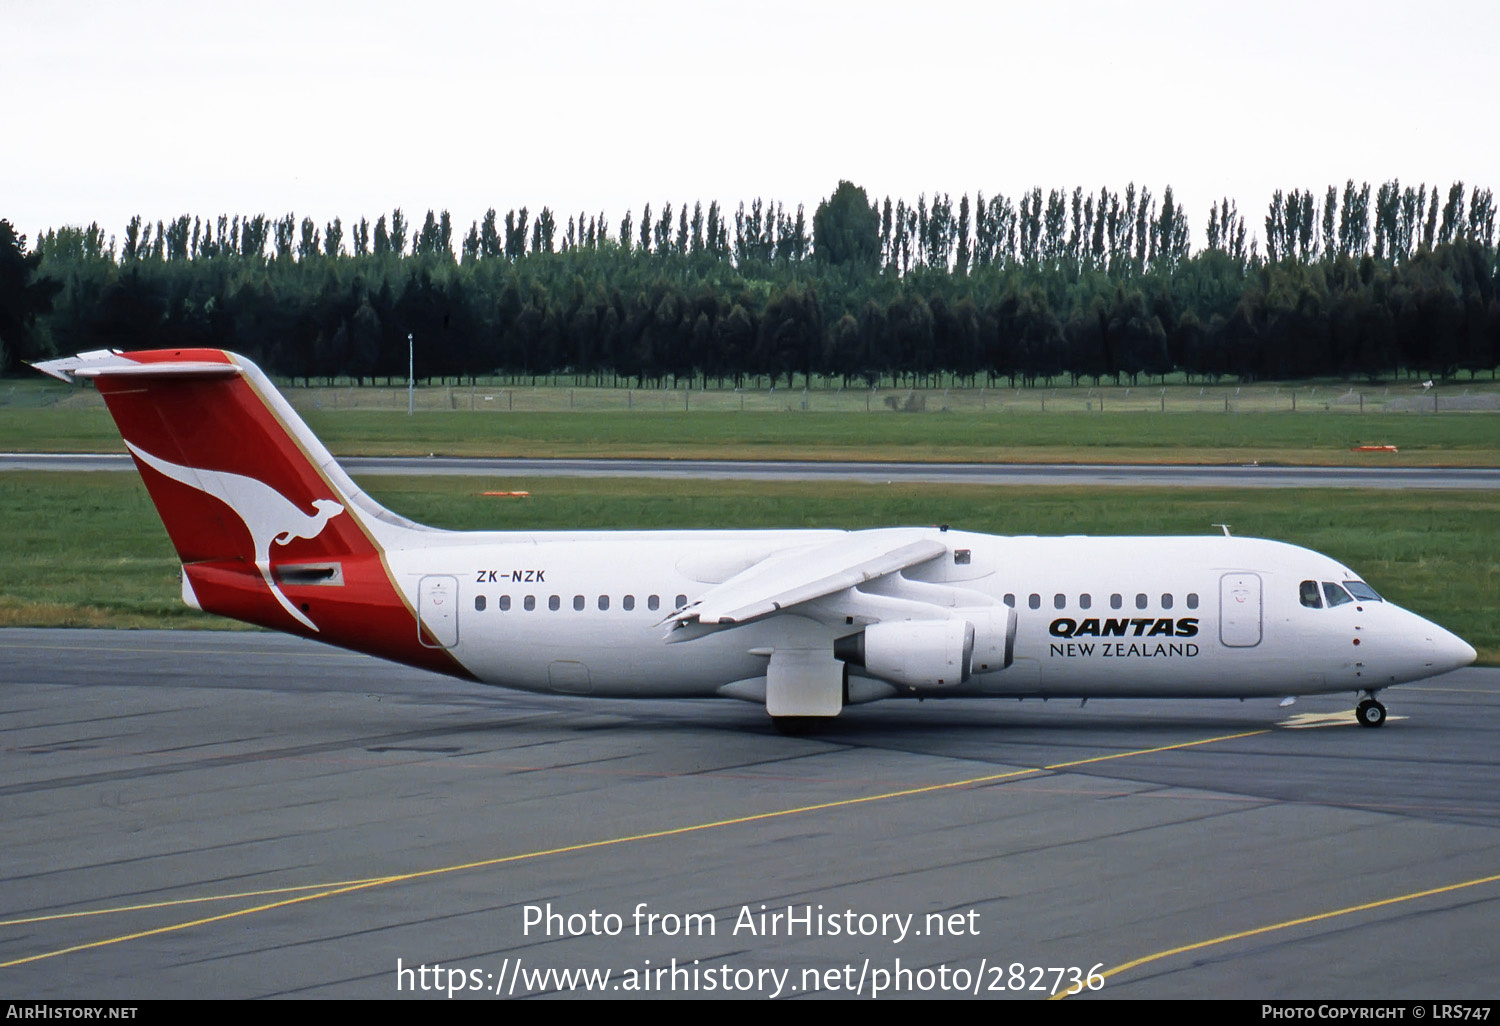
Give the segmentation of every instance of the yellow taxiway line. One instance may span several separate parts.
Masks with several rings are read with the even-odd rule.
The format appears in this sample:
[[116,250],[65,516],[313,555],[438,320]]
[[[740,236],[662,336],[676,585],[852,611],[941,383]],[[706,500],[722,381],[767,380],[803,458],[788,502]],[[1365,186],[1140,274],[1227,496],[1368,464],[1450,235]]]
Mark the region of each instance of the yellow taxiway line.
[[1077,766],[1195,747],[1269,733],[1264,729],[1021,769],[923,786],[640,833],[402,873],[341,882],[245,892],[235,895],[215,895],[157,903],[0,921],[0,926],[169,907],[176,905],[311,891],[297,896],[219,914],[74,945],[0,963],[2,969],[87,950],[173,932],[381,886],[529,860],[651,840],[925,794],[975,787],[1042,773],[1062,771]]

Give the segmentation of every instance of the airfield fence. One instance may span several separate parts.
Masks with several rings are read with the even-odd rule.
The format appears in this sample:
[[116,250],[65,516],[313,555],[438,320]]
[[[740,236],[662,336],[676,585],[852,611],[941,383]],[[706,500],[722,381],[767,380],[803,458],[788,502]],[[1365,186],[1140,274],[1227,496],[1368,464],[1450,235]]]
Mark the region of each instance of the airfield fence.
[[[532,412],[797,412],[890,414],[1083,415],[1118,413],[1413,413],[1500,412],[1500,388],[1449,383],[1428,388],[1403,384],[1357,388],[1346,385],[1302,385],[978,388],[871,389],[855,388],[634,388],[503,385],[418,385],[413,393],[413,408],[424,411],[459,410],[512,414]],[[293,386],[282,382],[283,393],[296,410],[406,411],[409,402],[405,386]],[[0,409],[85,408],[103,405],[93,389],[68,389],[0,382]]]
[[[1293,389],[1276,386],[1224,387],[1061,388],[863,389],[631,389],[546,386],[528,387],[445,386],[415,390],[415,408],[426,410],[463,410],[505,413],[544,412],[798,412],[889,414],[1080,414],[1138,412],[1180,413],[1345,412],[1500,412],[1500,391],[1453,387],[1425,390],[1394,386],[1371,390],[1313,386]],[[406,388],[346,387],[292,389],[288,398],[297,409],[407,409]]]

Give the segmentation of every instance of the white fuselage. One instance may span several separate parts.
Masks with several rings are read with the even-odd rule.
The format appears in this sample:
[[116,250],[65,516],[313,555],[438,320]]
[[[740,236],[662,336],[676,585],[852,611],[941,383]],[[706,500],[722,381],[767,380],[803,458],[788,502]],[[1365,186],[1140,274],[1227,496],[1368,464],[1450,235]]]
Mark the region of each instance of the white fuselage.
[[[1300,582],[1357,582],[1356,575],[1330,558],[1286,543],[1231,537],[1000,537],[931,528],[884,532],[942,541],[946,554],[901,573],[902,581],[930,584],[1016,609],[1011,665],[942,686],[880,685],[867,696],[1167,696],[1240,697],[1372,690],[1440,673],[1473,660],[1473,650],[1446,630],[1388,602],[1367,600],[1311,609],[1298,599]],[[670,644],[666,621],[679,606],[776,552],[825,545],[845,532],[829,531],[434,534],[387,554],[393,574],[427,625],[473,675],[488,683],[531,690],[622,697],[706,696],[737,693],[725,686],[765,676],[768,652],[782,643],[790,626],[833,642],[861,625],[797,610]],[[860,605],[852,588],[835,605],[842,610]],[[423,596],[423,582],[437,587],[438,605]]]

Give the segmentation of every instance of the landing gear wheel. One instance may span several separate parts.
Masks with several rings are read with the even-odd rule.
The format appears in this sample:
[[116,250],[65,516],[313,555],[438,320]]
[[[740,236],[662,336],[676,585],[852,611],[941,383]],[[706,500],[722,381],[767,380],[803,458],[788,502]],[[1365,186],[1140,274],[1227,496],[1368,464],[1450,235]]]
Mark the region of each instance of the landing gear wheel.
[[827,717],[805,716],[775,716],[771,718],[775,729],[780,733],[787,736],[799,736],[807,733],[814,729],[820,724],[826,721]]
[[1357,719],[1361,726],[1373,728],[1382,726],[1386,720],[1387,713],[1383,704],[1373,698],[1369,698],[1359,703],[1356,710]]

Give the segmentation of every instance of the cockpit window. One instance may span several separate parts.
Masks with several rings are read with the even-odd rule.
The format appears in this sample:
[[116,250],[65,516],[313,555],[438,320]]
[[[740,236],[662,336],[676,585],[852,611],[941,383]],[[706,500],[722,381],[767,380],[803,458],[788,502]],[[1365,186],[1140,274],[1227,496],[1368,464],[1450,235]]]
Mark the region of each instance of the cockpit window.
[[1310,608],[1321,608],[1322,604],[1318,584],[1314,581],[1302,581],[1299,587],[1301,604]]
[[1329,607],[1334,607],[1354,601],[1350,595],[1338,584],[1330,582],[1323,582],[1322,588]]
[[1368,585],[1361,581],[1346,581],[1342,584],[1356,600],[1363,601],[1383,602],[1382,598]]

